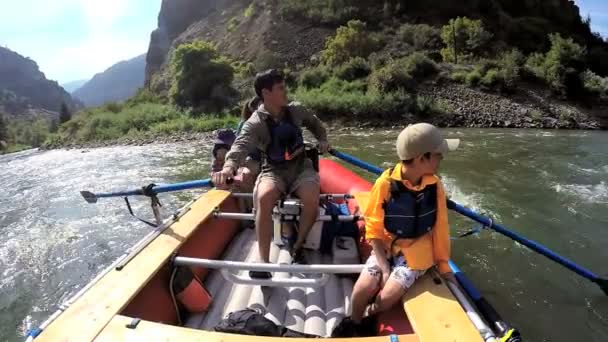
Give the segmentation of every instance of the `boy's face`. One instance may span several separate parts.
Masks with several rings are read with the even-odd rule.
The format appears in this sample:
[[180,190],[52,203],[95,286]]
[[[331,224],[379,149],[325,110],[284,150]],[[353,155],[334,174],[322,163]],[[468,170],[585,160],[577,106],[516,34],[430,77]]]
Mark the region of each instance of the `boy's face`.
[[431,153],[430,158],[428,159],[424,158],[424,156],[419,157],[418,162],[423,174],[436,174],[439,168],[441,162],[444,156],[440,153]]
[[214,172],[221,171],[225,162],[225,158],[228,151],[227,149],[221,148],[216,151],[215,157],[213,160],[212,169]]
[[288,102],[287,91],[286,86],[284,81],[282,81],[273,85],[272,90],[270,91],[266,89],[263,90],[263,97],[265,102],[279,108],[287,106]]

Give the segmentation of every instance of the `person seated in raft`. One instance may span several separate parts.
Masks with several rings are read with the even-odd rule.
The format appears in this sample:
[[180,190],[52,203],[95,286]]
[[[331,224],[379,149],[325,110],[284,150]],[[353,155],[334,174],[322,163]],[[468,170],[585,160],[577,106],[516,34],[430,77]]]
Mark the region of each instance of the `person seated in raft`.
[[[397,154],[401,162],[381,175],[371,190],[368,204],[364,213],[365,221],[365,238],[372,244],[373,250],[353,289],[352,300],[352,315],[341,323],[343,329],[349,324],[352,331],[357,331],[367,307],[369,316],[388,309],[398,302],[407,290],[430,268],[435,265],[446,280],[455,281],[448,264],[450,256],[450,241],[445,190],[440,180],[436,175],[441,161],[446,153],[456,149],[459,144],[459,139],[444,139],[437,127],[424,123],[407,126],[399,135],[396,144]],[[375,300],[369,304],[375,294]]]
[[225,161],[225,157],[227,153],[236,139],[235,133],[230,129],[220,129],[216,131],[216,135],[213,142],[212,155],[213,158],[212,163],[212,173],[220,171],[223,167]]
[[[329,148],[326,131],[318,117],[299,105],[288,103],[287,92],[283,74],[276,70],[268,70],[257,75],[254,84],[255,92],[262,102],[249,119],[245,122],[239,135],[226,157],[226,162],[222,171],[214,174],[212,179],[215,184],[225,184],[227,179],[234,175],[242,161],[254,146],[262,152],[263,158],[262,170],[256,182],[254,193],[255,220],[259,254],[262,261],[268,263],[273,230],[272,211],[275,204],[282,196],[292,193],[299,197],[303,205],[299,226],[300,231],[291,251],[293,262],[304,263],[302,249],[306,236],[317,219],[319,202],[320,180],[310,159],[306,157],[303,136],[301,126],[307,128],[318,141],[320,153],[327,152]],[[270,278],[271,274],[267,272],[250,272],[251,278]]]

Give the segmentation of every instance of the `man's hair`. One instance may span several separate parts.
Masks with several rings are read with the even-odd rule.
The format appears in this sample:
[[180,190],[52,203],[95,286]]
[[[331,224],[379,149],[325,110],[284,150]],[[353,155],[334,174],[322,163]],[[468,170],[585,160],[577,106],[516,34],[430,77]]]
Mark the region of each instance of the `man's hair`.
[[263,72],[257,74],[254,83],[254,87],[256,95],[260,98],[263,98],[262,94],[262,90],[265,89],[272,91],[273,86],[279,83],[284,82],[285,79],[283,74],[279,71],[275,69],[270,69]]

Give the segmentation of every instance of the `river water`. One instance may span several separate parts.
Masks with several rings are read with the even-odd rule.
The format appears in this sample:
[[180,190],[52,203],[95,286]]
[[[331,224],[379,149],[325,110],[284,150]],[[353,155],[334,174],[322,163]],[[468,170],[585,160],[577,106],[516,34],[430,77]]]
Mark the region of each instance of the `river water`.
[[[113,190],[131,188],[151,183],[167,183],[208,177],[210,147],[203,144],[172,144],[78,150],[31,151],[0,157],[0,341],[20,341],[30,327],[36,327],[61,304],[151,229],[130,217],[121,199],[102,200],[96,206],[85,203],[79,195],[80,189]],[[575,131],[499,130],[454,129],[445,131],[449,136],[462,138],[461,149],[446,157],[441,167],[441,176],[452,199],[482,212],[527,237],[535,240],[603,276],[608,276],[608,133]],[[608,299],[597,286],[501,235],[484,230],[480,234],[453,240],[453,259],[508,322],[520,329],[527,341],[608,341]],[[332,132],[332,142],[335,147],[378,165],[389,168],[395,160],[394,143],[398,130],[344,130]],[[160,197],[167,215],[200,193],[194,191],[177,194],[165,194]],[[474,227],[473,222],[450,213],[452,235],[456,236]],[[134,211],[151,219],[146,200],[132,200]],[[362,175],[371,180],[374,176],[357,170]]]

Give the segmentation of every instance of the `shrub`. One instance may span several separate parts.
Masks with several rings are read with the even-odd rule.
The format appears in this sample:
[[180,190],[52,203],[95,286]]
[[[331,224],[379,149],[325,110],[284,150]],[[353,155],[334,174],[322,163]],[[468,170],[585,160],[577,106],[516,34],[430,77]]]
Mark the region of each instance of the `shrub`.
[[138,104],[146,103],[167,104],[167,98],[159,96],[148,89],[144,88],[140,88],[135,95],[124,102],[124,106],[129,107],[134,106]]
[[480,81],[481,84],[489,88],[493,88],[499,85],[504,84],[504,76],[502,72],[497,69],[489,69]]
[[347,81],[352,81],[363,78],[367,77],[371,72],[371,68],[368,62],[364,59],[360,57],[355,57],[340,66],[336,71],[336,75],[340,78]]
[[41,146],[42,144],[50,134],[50,126],[48,120],[41,118],[30,120],[18,120],[7,122],[5,135],[6,141],[9,145],[7,151],[12,152],[28,148]]
[[373,71],[370,77],[369,82],[370,88],[378,93],[387,93],[402,90],[412,91],[415,87],[415,80],[405,69],[400,61],[393,61],[381,68]]
[[283,0],[279,2],[279,13],[293,18],[304,18],[314,23],[321,24],[342,24],[354,18],[361,18],[367,12],[369,12],[369,6],[375,4],[375,1],[347,0],[309,0],[305,1],[299,0]]
[[240,23],[238,19],[239,18],[233,17],[228,21],[227,28],[228,32],[232,32],[235,31]]
[[441,35],[441,30],[432,26],[425,24],[418,24],[418,25],[406,23],[399,28],[398,37],[403,41],[419,50],[436,50],[441,49],[443,45]]
[[441,114],[441,109],[437,104],[434,98],[427,96],[416,96],[416,114],[422,117],[427,117],[433,114]]
[[207,42],[196,41],[191,43],[183,44],[177,47],[171,59],[171,68],[173,81],[170,91],[170,96],[175,104],[181,107],[192,107],[210,111],[219,111],[230,104],[235,91],[231,88],[231,84],[234,77],[233,70],[229,61],[219,55],[215,47]]
[[550,34],[551,48],[544,56],[537,53],[530,56],[526,63],[526,67],[529,72],[545,82],[555,92],[562,95],[570,94],[579,91],[583,87],[578,76],[583,66],[583,58],[585,54],[585,48],[575,43],[573,39],[569,38],[564,38],[558,33],[554,34]]
[[586,91],[597,96],[601,99],[604,100],[608,99],[608,77],[601,77],[589,70],[587,70],[581,74],[581,78],[584,85]]
[[[446,48],[441,50],[444,61],[449,62],[464,61],[484,55],[491,38],[492,34],[487,31],[480,20],[472,20],[466,17],[459,17],[455,19],[451,19],[449,23],[442,28],[441,36]],[[454,54],[454,47],[456,47],[456,57]]]
[[302,88],[298,88],[294,95],[296,99],[323,117],[351,115],[357,118],[368,119],[382,118],[386,119],[391,117],[409,112],[412,107],[412,100],[410,95],[403,91],[398,91],[387,93],[380,93],[373,90],[365,90],[366,86],[364,82],[360,81],[349,82],[333,77],[320,87],[311,89]]
[[350,20],[346,26],[342,26],[337,29],[335,36],[328,39],[325,45],[325,49],[322,51],[321,58],[323,62],[329,65],[339,65],[344,63],[354,57],[361,57],[366,58],[373,52],[379,49],[381,44],[379,39],[367,31],[365,23],[358,20]]
[[253,1],[245,10],[243,15],[244,15],[245,18],[249,18],[252,17],[255,11],[255,4]]
[[331,74],[328,68],[324,66],[319,66],[308,69],[301,72],[299,78],[299,85],[306,88],[315,88],[320,86],[327,80],[328,80]]
[[403,65],[407,73],[408,73],[416,79],[421,80],[428,77],[436,74],[439,69],[436,63],[431,60],[424,54],[420,52],[416,52],[403,59]]
[[525,59],[524,55],[517,49],[514,49],[510,51],[505,53],[500,57],[499,64],[501,66],[502,70],[501,70],[504,82],[503,86],[505,90],[511,90],[515,89],[516,85],[520,78],[521,74],[521,67],[523,66]]
[[118,103],[114,102],[110,102],[104,105],[104,110],[114,113],[118,113],[122,111],[122,105]]
[[1,112],[0,114],[0,141],[4,141],[8,140],[8,120],[4,118],[4,116]]
[[476,69],[467,74],[467,75],[465,80],[468,86],[473,87],[477,86],[480,82],[482,78],[482,75],[480,69]]

